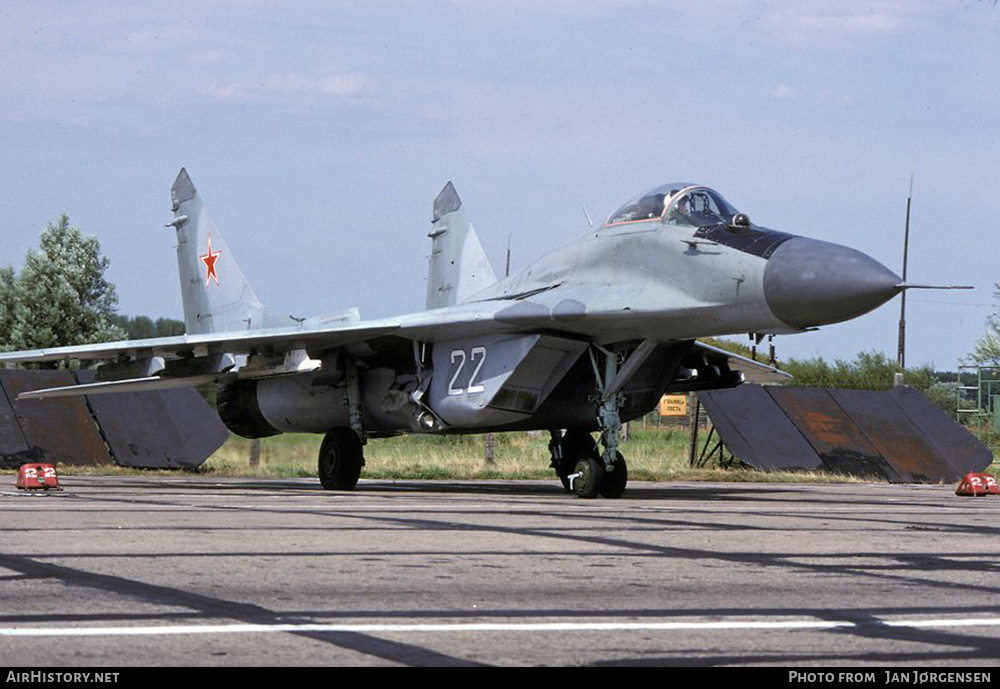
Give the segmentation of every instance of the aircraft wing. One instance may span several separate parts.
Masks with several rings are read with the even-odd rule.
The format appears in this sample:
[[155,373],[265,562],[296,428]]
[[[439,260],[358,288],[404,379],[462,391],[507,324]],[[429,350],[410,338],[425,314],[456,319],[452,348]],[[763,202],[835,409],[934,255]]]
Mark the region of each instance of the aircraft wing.
[[166,389],[193,386],[218,379],[235,365],[235,357],[265,351],[274,355],[271,360],[254,369],[249,367],[250,376],[287,373],[320,365],[305,354],[307,346],[325,349],[348,347],[397,330],[401,324],[391,321],[369,321],[362,323],[351,322],[316,328],[274,328],[242,332],[210,333],[138,340],[130,340],[75,346],[0,353],[0,363],[36,363],[69,360],[115,360],[119,362],[98,369],[99,382],[23,392],[17,398],[29,399]]
[[[500,322],[480,321],[477,308],[466,313],[453,313],[446,319],[422,317],[396,320],[343,321],[311,327],[273,328],[233,332],[210,333],[0,353],[0,363],[32,363],[68,360],[103,360],[113,362],[99,367],[97,382],[61,388],[52,388],[21,393],[20,398],[41,398],[164,389],[197,385],[216,380],[234,368],[236,356],[266,354],[239,370],[239,377],[261,377],[316,370],[321,364],[306,353],[358,346],[380,336],[394,334],[413,339],[420,339],[435,330],[438,334],[455,329],[456,336],[471,327],[482,334],[494,327],[504,329]],[[701,342],[695,342],[690,353],[705,363],[742,374],[743,381],[759,383],[783,382],[792,376],[776,368]]]
[[754,360],[696,340],[693,346],[692,353],[703,357],[708,361],[719,360],[725,360],[730,370],[742,372],[745,382],[758,383],[781,383],[791,379],[791,375],[779,369]]
[[10,363],[37,363],[73,360],[105,360],[98,368],[96,383],[23,392],[18,396],[25,399],[153,390],[199,385],[235,372],[236,357],[250,355],[250,361],[237,372],[240,378],[253,378],[316,371],[322,363],[310,357],[327,351],[346,349],[364,357],[366,343],[381,336],[392,334],[419,341],[432,335],[457,337],[473,332],[483,334],[508,329],[508,325],[483,317],[480,305],[456,306],[446,316],[431,311],[390,320],[346,320],[305,322],[298,326],[207,333],[0,353],[0,366]]
[[266,347],[279,351],[321,343],[324,348],[332,348],[366,340],[394,331],[400,327],[399,323],[387,321],[368,321],[363,323],[355,323],[307,330],[298,328],[254,330],[239,334],[228,332],[121,341],[74,346],[0,353],[0,363],[31,363],[70,360],[112,359],[123,356],[141,358],[145,356],[183,356],[203,350],[222,351],[232,354],[247,354],[261,347]]

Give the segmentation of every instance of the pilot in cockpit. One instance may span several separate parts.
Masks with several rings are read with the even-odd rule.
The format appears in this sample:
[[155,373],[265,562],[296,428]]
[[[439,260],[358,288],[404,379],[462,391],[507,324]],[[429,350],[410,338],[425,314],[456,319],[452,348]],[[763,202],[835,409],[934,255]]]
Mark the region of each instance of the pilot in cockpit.
[[691,214],[690,195],[685,195],[678,199],[671,212],[669,220],[678,224],[693,225],[694,223],[691,218]]

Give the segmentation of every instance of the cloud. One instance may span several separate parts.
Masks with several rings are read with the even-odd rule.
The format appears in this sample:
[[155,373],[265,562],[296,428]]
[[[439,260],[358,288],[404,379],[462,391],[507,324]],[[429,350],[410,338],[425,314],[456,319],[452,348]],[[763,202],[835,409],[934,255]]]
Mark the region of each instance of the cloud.
[[794,98],[795,92],[792,87],[784,83],[780,83],[773,88],[770,93],[773,97],[779,100],[788,100]]
[[753,43],[767,41],[768,45],[811,49],[843,49],[855,42],[864,45],[874,41],[892,39],[909,33],[922,31],[953,19],[963,9],[958,0],[946,0],[932,3],[909,0],[797,0],[793,2],[761,2],[757,0],[703,0],[693,3],[682,0],[661,0],[655,4],[643,0],[620,0],[615,6],[622,18],[643,17],[643,30],[657,31],[668,35],[691,37],[713,37],[718,40]]
[[290,97],[310,99],[346,99],[372,93],[374,89],[370,80],[359,74],[339,74],[319,76],[309,76],[291,73],[279,75],[269,75],[259,78],[213,84],[200,88],[199,92],[214,99],[232,102],[251,102],[282,97]]
[[806,44],[812,46],[843,46],[845,41],[882,38],[913,29],[927,9],[916,3],[905,3],[889,0],[862,2],[851,0],[835,3],[813,0],[796,3],[762,14],[762,23],[772,35],[790,43]]
[[779,101],[792,101],[807,102],[812,105],[821,106],[836,104],[847,104],[855,101],[851,95],[834,90],[813,88],[809,89],[798,89],[784,83],[779,83],[768,92],[771,97]]

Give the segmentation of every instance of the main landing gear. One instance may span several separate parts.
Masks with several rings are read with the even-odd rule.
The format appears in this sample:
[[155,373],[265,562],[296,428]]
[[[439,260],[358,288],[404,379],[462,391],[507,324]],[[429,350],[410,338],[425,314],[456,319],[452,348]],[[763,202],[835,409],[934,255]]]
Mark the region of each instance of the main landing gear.
[[363,420],[358,370],[354,362],[349,361],[344,365],[347,380],[350,426],[334,428],[328,431],[320,448],[318,463],[318,474],[322,487],[327,490],[353,490],[358,482],[364,463],[363,447],[365,435]]
[[327,490],[351,490],[357,485],[364,462],[363,448],[360,438],[353,429],[346,427],[339,427],[330,430],[325,437],[319,452],[318,473],[322,487]]

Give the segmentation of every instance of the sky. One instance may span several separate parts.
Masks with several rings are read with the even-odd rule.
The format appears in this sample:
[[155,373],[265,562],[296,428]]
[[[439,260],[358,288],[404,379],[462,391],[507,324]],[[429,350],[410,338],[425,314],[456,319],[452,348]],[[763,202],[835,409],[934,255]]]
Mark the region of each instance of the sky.
[[[496,269],[502,273],[508,241],[513,272],[587,231],[586,213],[600,219],[637,193],[664,182],[689,179],[715,188],[758,225],[853,246],[901,273],[906,205],[912,182],[909,282],[974,285],[974,291],[910,291],[907,301],[907,363],[952,371],[985,331],[1000,273],[996,228],[1000,212],[1000,6],[989,0],[685,1],[662,0],[248,1],[5,0],[0,6],[0,195],[3,206],[1,264],[18,268],[46,225],[64,213],[86,233],[98,236],[124,315],[182,318],[168,190],[181,166],[187,169],[240,265],[267,306],[301,317],[359,307],[363,317],[386,317],[423,310],[432,200],[452,180]],[[776,337],[779,358],[853,359],[859,351],[881,350],[896,357],[899,297],[867,316],[810,333]]]

